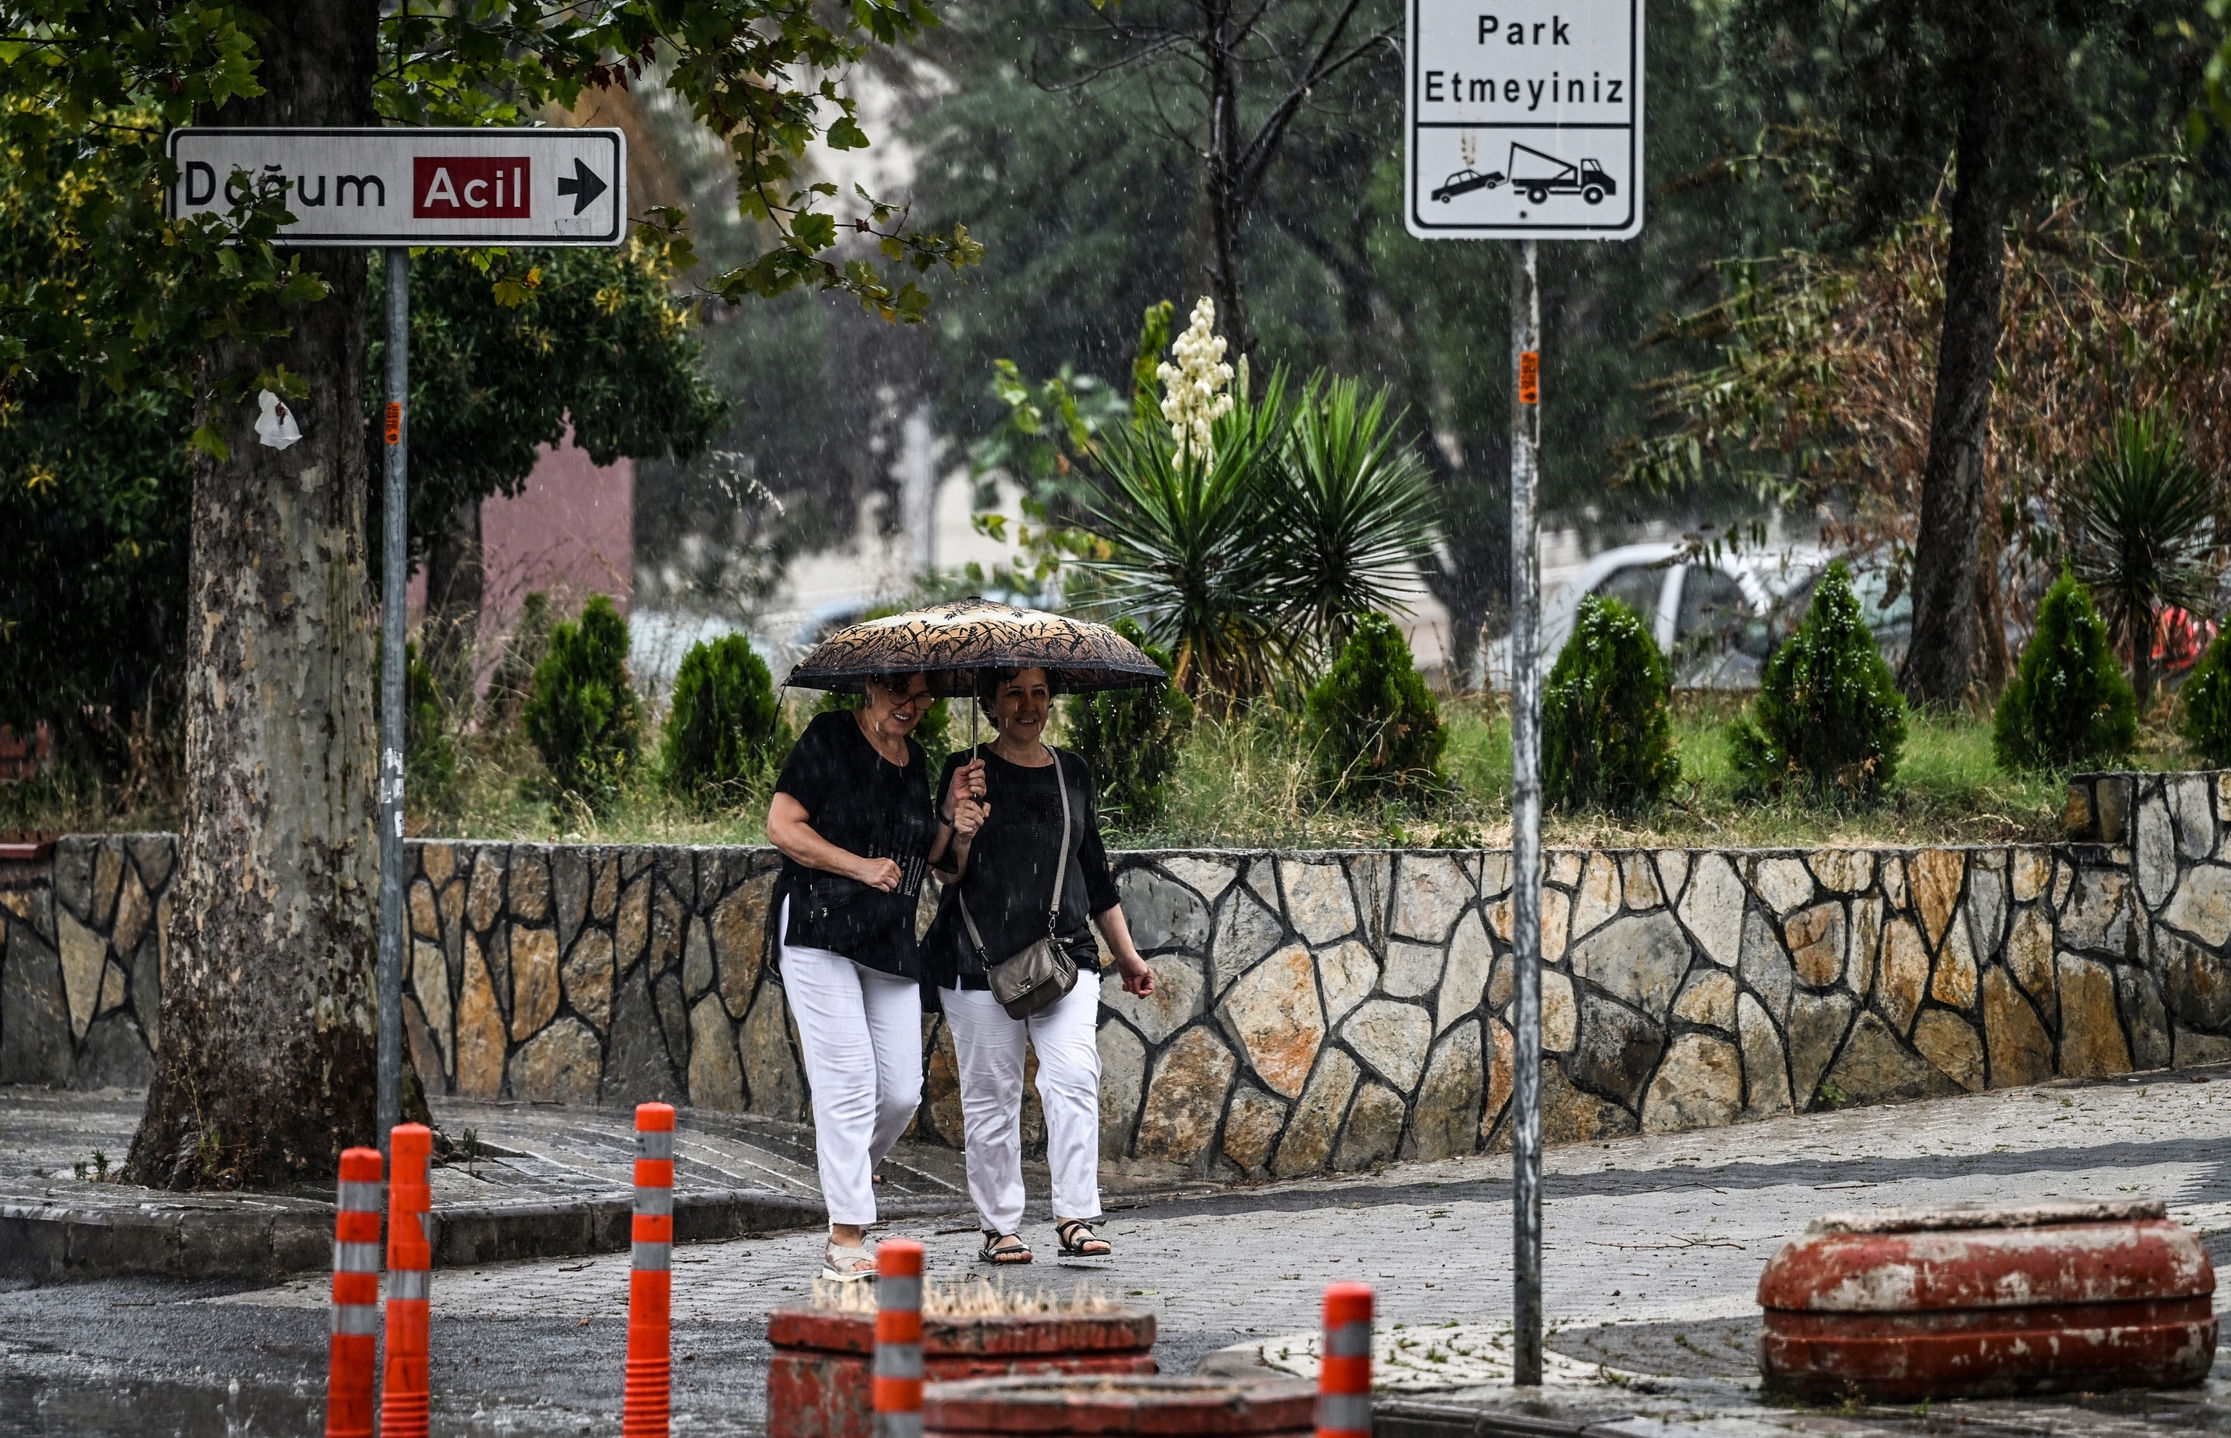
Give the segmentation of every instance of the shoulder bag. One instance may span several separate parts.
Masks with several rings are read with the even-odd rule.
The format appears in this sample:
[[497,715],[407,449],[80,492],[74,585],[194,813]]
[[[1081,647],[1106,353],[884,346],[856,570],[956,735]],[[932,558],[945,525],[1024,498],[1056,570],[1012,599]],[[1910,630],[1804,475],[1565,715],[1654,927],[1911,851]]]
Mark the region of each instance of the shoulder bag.
[[1062,833],[1045,933],[1023,949],[993,964],[985,953],[983,941],[967,905],[964,890],[957,894],[959,910],[980,960],[985,963],[990,990],[1012,1019],[1022,1020],[1066,997],[1079,978],[1075,962],[1055,940],[1066,875],[1066,866],[1071,830],[1071,815],[1060,751],[1049,748],[1054,757],[1055,780],[1062,810]]

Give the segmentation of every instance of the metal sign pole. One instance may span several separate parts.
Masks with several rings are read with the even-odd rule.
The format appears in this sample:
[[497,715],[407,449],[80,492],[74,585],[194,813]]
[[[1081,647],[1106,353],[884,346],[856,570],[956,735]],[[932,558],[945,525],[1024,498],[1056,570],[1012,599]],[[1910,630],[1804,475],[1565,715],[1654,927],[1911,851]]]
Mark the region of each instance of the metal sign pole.
[[1536,658],[1539,618],[1539,574],[1536,535],[1536,482],[1538,477],[1540,324],[1536,242],[1522,240],[1512,267],[1511,328],[1515,387],[1510,435],[1510,501],[1512,614],[1510,664],[1513,764],[1512,915],[1515,980],[1513,1126],[1514,1385],[1539,1386],[1543,1370],[1541,1139],[1541,883],[1540,684]]
[[404,704],[406,680],[405,638],[408,562],[405,414],[408,376],[409,248],[397,245],[384,250],[386,397],[383,416],[384,451],[379,796],[379,910],[378,917],[377,1144],[385,1153],[390,1133],[401,1120],[401,1005],[404,893]]

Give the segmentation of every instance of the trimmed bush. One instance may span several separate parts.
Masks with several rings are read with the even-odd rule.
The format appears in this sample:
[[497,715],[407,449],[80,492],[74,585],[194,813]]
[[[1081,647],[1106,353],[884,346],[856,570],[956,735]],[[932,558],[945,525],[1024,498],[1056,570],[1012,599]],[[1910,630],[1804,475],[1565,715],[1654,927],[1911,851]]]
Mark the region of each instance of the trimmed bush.
[[2182,689],[2184,715],[2182,732],[2188,744],[2213,767],[2231,766],[2231,627],[2220,629]]
[[1905,704],[1865,622],[1845,564],[1832,563],[1816,588],[1801,627],[1769,659],[1756,703],[1731,731],[1731,758],[1745,786],[1764,793],[1792,789],[1858,801],[1880,796],[1893,781],[1906,735]]
[[743,635],[731,635],[693,646],[680,665],[662,736],[663,772],[668,787],[678,795],[705,808],[732,806],[745,800],[747,789],[767,771],[773,759],[788,747],[771,673]]
[[1435,701],[1419,673],[1400,630],[1382,613],[1364,615],[1330,670],[1307,695],[1305,715],[1313,741],[1318,783],[1326,793],[1342,799],[1421,798],[1440,795],[1448,785],[1438,765],[1448,738]]
[[2001,697],[1995,716],[1994,747],[1999,764],[2010,770],[2062,768],[2107,760],[2128,750],[2136,738],[2136,697],[2116,658],[2106,622],[2098,613],[2089,590],[2065,570],[2039,606],[2033,637],[2020,658],[2016,676]]
[[1618,600],[1592,595],[1582,599],[1572,633],[1553,667],[1543,697],[1542,752],[1545,802],[1551,807],[1570,810],[1593,806],[1626,811],[1659,801],[1681,775],[1681,765],[1673,750],[1667,665],[1648,627],[1632,609]]
[[[1103,815],[1135,829],[1160,816],[1168,798],[1168,777],[1175,768],[1183,738],[1190,728],[1195,708],[1175,683],[1162,686],[1073,696],[1067,703],[1070,742],[1089,765],[1098,782]],[[1168,654],[1149,643],[1137,624],[1129,618],[1118,618],[1112,627],[1168,672],[1172,668]]]
[[536,669],[524,716],[528,736],[541,754],[558,795],[575,797],[595,811],[605,810],[617,796],[626,771],[636,761],[640,740],[641,706],[627,675],[628,627],[607,596],[592,596],[578,621],[559,623],[551,632],[545,656]]

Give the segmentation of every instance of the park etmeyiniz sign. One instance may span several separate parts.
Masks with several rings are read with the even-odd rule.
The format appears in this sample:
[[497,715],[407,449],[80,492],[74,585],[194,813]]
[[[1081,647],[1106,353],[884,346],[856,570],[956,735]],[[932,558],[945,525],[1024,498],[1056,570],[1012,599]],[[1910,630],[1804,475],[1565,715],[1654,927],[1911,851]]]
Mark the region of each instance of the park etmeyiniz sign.
[[1418,238],[1615,239],[1638,235],[1643,222],[1643,0],[1408,0],[1406,226]]
[[625,140],[619,130],[563,128],[451,129],[186,128],[171,132],[168,143],[179,174],[168,204],[173,216],[227,212],[242,195],[241,185],[275,178],[286,186],[286,205],[297,221],[281,232],[278,243],[297,246],[615,245],[625,241],[627,225]]

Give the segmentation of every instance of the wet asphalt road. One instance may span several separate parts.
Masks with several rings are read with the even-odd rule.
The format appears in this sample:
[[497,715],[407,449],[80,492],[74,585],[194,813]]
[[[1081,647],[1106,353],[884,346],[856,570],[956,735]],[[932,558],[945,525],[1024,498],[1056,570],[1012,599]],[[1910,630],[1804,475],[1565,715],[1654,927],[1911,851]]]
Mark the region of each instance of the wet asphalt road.
[[[239,1290],[136,1279],[0,1294],[0,1438],[253,1438],[321,1432],[329,1318],[323,1310],[207,1303],[206,1298]],[[431,1333],[434,1433],[452,1438],[544,1438],[618,1431],[626,1329],[623,1318],[466,1318],[435,1315]],[[674,1432],[711,1438],[763,1434],[766,1372],[770,1354],[763,1317],[728,1322],[676,1322],[674,1333]],[[1208,1352],[1240,1339],[1239,1333],[1175,1333],[1156,1345],[1167,1371],[1187,1372]]]
[[[2142,1078],[2021,1090],[1551,1150],[1547,1167],[1548,1300],[1558,1353],[1635,1374],[1746,1379],[1757,1267],[1813,1214],[1839,1208],[2155,1194],[2202,1232],[2215,1262],[2231,1270],[2231,1090],[2217,1083]],[[1218,1347],[1312,1327],[1319,1282],[1361,1276],[1380,1289],[1382,1322],[1508,1314],[1508,1161],[1486,1157],[1393,1167],[1379,1175],[1233,1191],[1121,1209],[1109,1229],[1122,1251],[1108,1285],[1156,1306],[1162,1371],[1185,1374]],[[258,1289],[129,1280],[0,1292],[0,1438],[304,1435],[321,1431],[328,1322],[320,1279]],[[432,1336],[435,1433],[450,1438],[617,1433],[623,1377],[625,1254],[436,1272]],[[676,1438],[764,1432],[765,1312],[799,1298],[816,1243],[800,1234],[689,1247],[689,1293],[676,1292],[674,1412]],[[2228,1387],[2198,1421],[2071,1414],[2015,1431],[2111,1438],[2222,1426],[2231,1404]],[[930,1245],[935,1267],[965,1271],[973,1243],[965,1218],[894,1223]],[[1044,1262],[1029,1277],[1065,1288],[1071,1276]],[[1977,1414],[1960,1433],[1985,1435],[1993,1426]]]

